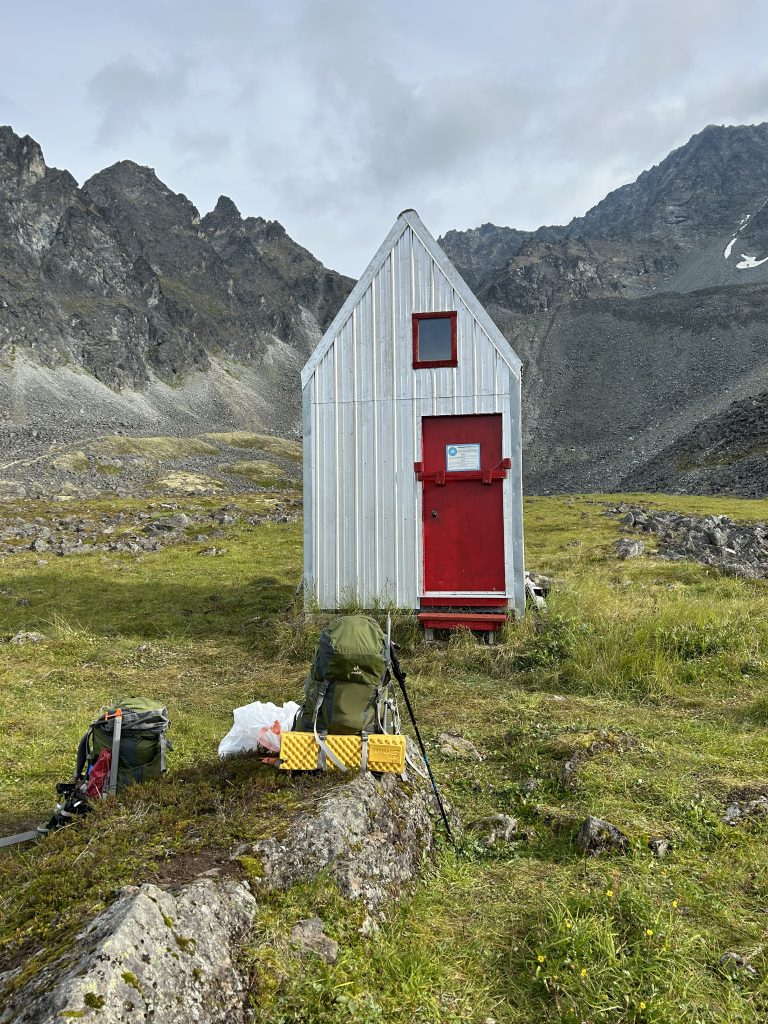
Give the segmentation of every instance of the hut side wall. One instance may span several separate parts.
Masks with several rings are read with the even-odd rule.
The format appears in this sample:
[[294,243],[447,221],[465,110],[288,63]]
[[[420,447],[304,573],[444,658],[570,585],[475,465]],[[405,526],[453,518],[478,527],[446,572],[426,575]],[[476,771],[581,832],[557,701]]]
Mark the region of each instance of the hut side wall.
[[[514,467],[504,485],[505,522],[518,521],[506,534],[506,574],[510,602],[522,610],[522,524],[520,466],[520,380],[410,226],[401,235],[311,375],[304,389],[305,523],[305,581],[321,608],[338,608],[355,599],[368,607],[381,600],[402,607],[418,607],[422,584],[421,489],[412,465],[421,458],[421,420],[423,416],[502,413],[504,454],[512,457]],[[411,313],[449,310],[458,311],[458,367],[413,370]],[[518,594],[512,592],[519,576]]]

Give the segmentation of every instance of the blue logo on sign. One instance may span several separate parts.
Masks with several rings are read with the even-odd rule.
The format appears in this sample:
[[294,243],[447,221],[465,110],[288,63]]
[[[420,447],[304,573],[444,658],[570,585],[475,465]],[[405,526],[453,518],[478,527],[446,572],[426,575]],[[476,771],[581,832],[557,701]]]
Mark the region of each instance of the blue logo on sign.
[[452,446],[448,448],[448,454],[453,457],[457,455],[458,451],[456,447]]

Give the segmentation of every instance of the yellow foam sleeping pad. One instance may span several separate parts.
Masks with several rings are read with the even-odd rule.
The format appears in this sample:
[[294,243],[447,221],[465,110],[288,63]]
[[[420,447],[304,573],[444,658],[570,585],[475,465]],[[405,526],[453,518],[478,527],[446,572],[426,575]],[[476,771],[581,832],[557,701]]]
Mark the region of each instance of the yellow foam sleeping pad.
[[[401,774],[405,769],[406,738],[402,735],[369,734],[367,739],[368,749],[368,760],[367,767],[368,771]],[[279,767],[285,770],[318,770],[318,757],[320,750],[312,732],[289,732],[282,733]],[[332,752],[350,769],[360,769],[362,754],[362,741],[360,735],[327,735],[323,739]],[[336,770],[330,759],[326,767]]]

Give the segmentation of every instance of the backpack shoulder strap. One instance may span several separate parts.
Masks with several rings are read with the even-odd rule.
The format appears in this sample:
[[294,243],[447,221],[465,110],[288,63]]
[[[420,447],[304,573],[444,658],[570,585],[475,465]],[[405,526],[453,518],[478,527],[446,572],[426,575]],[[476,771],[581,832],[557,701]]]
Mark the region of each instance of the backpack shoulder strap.
[[[323,702],[328,686],[326,683],[325,687],[322,687],[315,705],[313,719],[313,735],[320,752],[326,759],[330,759],[337,768],[346,773],[347,768],[344,764],[318,734],[317,723],[319,712]],[[326,767],[323,763],[320,767]]]
[[117,788],[119,753],[122,728],[122,711],[118,707],[115,712],[113,730],[113,734],[111,758],[111,765],[109,787],[109,794],[115,796]]

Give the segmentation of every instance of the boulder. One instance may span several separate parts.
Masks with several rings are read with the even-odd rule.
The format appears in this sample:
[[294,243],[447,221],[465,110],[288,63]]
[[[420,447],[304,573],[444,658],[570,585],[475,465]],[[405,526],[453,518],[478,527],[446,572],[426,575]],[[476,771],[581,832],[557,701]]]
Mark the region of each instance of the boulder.
[[469,740],[456,734],[440,733],[438,737],[438,745],[441,752],[450,756],[482,760],[482,756],[474,744]]
[[37,644],[45,642],[47,638],[44,634],[34,631],[20,631],[10,638],[9,643],[17,645]]
[[1,1003],[0,1024],[59,1024],[66,1018],[92,1018],[102,1024],[122,1024],[152,1020],[169,1024],[243,1024],[248,1019],[245,1007],[246,987],[236,964],[237,943],[250,929],[258,906],[244,883],[204,877],[172,894],[150,884],[126,888],[115,903],[99,915],[74,940],[70,949]]
[[517,819],[503,813],[499,813],[479,819],[469,826],[469,831],[478,836],[485,847],[490,849],[495,846],[526,838],[526,834],[520,830]]
[[291,942],[305,952],[313,953],[330,965],[335,963],[338,958],[339,947],[337,942],[331,939],[326,935],[324,922],[316,917],[299,921],[291,930]]
[[642,554],[644,550],[644,545],[642,541],[626,538],[622,538],[615,542],[615,547],[618,557],[623,560],[630,558],[636,557]]
[[338,784],[320,798],[312,814],[298,815],[290,824],[283,839],[263,839],[243,851],[261,860],[262,876],[256,883],[263,889],[287,889],[296,882],[312,880],[326,871],[347,898],[363,901],[369,911],[377,913],[410,882],[417,877],[424,860],[432,851],[434,844],[433,826],[430,814],[433,798],[423,780],[415,775],[406,784],[397,776],[389,774],[376,778],[369,772]]
[[670,841],[664,838],[654,838],[649,841],[648,845],[654,857],[661,859],[667,856],[671,849],[671,845]]
[[610,852],[627,853],[630,844],[628,837],[610,822],[590,815],[580,826],[576,839],[576,844],[583,853],[595,856]]

